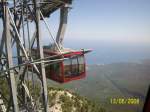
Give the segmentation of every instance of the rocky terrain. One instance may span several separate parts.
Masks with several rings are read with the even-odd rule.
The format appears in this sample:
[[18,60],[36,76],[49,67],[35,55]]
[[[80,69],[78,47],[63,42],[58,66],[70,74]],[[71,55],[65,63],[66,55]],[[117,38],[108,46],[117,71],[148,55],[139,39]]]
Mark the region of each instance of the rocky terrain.
[[[148,87],[150,84],[150,69],[149,71],[150,65],[150,60],[143,60],[145,61],[140,61],[136,63],[135,62],[125,63],[116,63],[108,64],[104,65],[104,64],[91,65],[87,66],[87,77],[84,79],[79,80],[70,82],[65,84],[61,84],[48,80],[49,84],[54,87],[64,88],[74,92],[91,100],[96,102],[106,109],[107,111],[114,112],[141,112],[144,104],[146,95],[147,93]],[[138,98],[141,102],[137,105],[124,105],[126,104],[119,105],[111,104],[110,101],[111,98],[126,98],[124,99],[133,98]]]
[[49,104],[50,104],[49,109],[50,107],[50,112],[106,112],[105,109],[101,108],[101,106],[100,105],[85,98],[78,95],[67,90],[62,89],[58,88],[54,88],[50,87],[48,88]]

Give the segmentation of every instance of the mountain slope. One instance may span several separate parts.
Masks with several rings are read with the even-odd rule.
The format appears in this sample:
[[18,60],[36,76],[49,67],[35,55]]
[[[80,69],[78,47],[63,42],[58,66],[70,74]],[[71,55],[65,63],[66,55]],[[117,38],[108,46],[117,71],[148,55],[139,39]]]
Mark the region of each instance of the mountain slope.
[[51,112],[105,112],[105,109],[101,108],[102,107],[98,104],[78,95],[69,91],[62,89],[54,88],[50,87],[48,88],[48,92],[50,107],[49,105],[50,111]]
[[[150,63],[143,61],[145,62],[135,63],[116,63],[104,65],[91,65],[87,67],[87,76],[85,79],[69,82],[71,83],[63,84],[59,84],[52,81],[48,81],[51,86],[65,88],[88,98],[95,101],[100,103],[106,110],[114,112],[126,112],[128,111],[139,112],[141,111],[143,107],[143,103],[144,103],[147,90],[150,83],[149,81],[150,79],[150,70],[149,72]],[[136,105],[113,105],[109,102],[111,98],[126,98],[124,99],[133,98],[137,98],[140,100],[140,104]]]

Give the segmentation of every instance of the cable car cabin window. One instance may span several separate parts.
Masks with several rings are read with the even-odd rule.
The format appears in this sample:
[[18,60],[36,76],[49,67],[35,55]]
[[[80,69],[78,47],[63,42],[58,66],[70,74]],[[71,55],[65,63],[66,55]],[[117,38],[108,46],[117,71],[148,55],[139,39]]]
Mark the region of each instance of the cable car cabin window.
[[50,73],[52,73],[52,75],[59,76],[61,76],[61,68],[60,63],[57,63],[50,65],[49,69],[50,67]]
[[75,75],[79,75],[79,69],[78,62],[78,58],[77,57],[75,58],[71,58],[71,65],[72,63],[71,67],[71,71],[73,76]]
[[64,73],[65,77],[72,77],[76,76],[80,75],[82,75],[80,74],[85,72],[84,57],[83,56],[79,56],[77,57],[71,58],[64,61]]
[[79,73],[83,73],[84,71],[84,65],[85,67],[84,62],[84,57],[83,56],[79,56],[78,58],[79,66]]
[[72,60],[68,59],[64,61],[64,72],[65,76],[71,76],[72,72],[71,74],[71,61]]

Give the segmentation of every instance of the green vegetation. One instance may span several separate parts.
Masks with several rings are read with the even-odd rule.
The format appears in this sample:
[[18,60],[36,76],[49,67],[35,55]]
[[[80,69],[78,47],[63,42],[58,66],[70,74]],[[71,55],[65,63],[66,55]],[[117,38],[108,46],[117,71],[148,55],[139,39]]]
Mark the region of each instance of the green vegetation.
[[[48,80],[48,95],[50,107],[55,107],[55,103],[60,104],[63,112],[117,112],[123,112],[141,110],[142,108],[143,103],[143,99],[142,98],[146,95],[146,91],[149,84],[150,77],[150,73],[149,69],[150,65],[146,60],[146,63],[121,63],[105,65],[94,65],[88,66],[87,76],[85,79],[81,80],[73,81],[66,84],[59,84],[54,82],[50,80]],[[140,98],[140,105],[114,105],[110,104],[110,98],[116,98],[116,97],[120,98],[125,97],[123,98],[135,97]],[[30,81],[29,83],[29,87],[30,93],[33,96],[34,100],[39,99],[40,95],[40,85],[36,84],[35,83],[34,90]],[[5,78],[4,80],[0,79],[0,90],[2,90],[6,98],[9,99],[9,91],[7,81]],[[64,94],[60,94],[59,100],[56,101],[56,97],[58,97],[58,92],[60,91],[64,91]],[[73,94],[72,95],[72,97],[68,97],[67,93]]]
[[4,79],[0,78],[0,92],[2,92],[2,95],[6,95],[3,97],[5,97],[4,102],[6,104],[8,103],[6,103],[10,97],[9,94],[10,93],[8,84],[6,78],[2,78]]
[[[56,94],[57,96],[59,92],[64,92],[64,94],[60,94],[59,98],[59,102],[57,103],[60,103],[62,108],[62,111],[65,112],[106,112],[104,108],[100,107],[102,106],[100,105],[96,102],[89,100],[87,98],[79,96],[78,94],[70,92],[67,90],[61,89],[63,88],[48,87],[49,95],[49,99],[51,99],[50,102],[54,104],[54,99],[56,99]],[[71,94],[72,95],[71,97],[67,94]],[[51,91],[55,91],[56,92],[51,92]],[[53,106],[52,104],[51,106]]]
[[[143,100],[146,94],[149,85],[150,75],[150,69],[149,71],[150,65],[150,61],[146,61],[143,63],[144,62],[138,63],[116,63],[104,65],[91,65],[87,67],[87,75],[86,79],[73,81],[65,84],[59,84],[53,81],[49,80],[48,81],[50,85],[50,86],[62,88],[66,89],[78,94],[91,100],[91,101],[101,105],[100,107],[105,107],[106,111],[117,112],[128,112],[132,111],[134,112],[138,110],[138,111],[142,111],[144,100]],[[140,100],[140,104],[138,105],[113,105],[109,102],[111,98],[139,98]]]
[[62,102],[61,108],[62,107],[63,112],[71,112],[72,110],[73,105],[73,101],[72,101],[70,97],[69,99],[69,97],[65,95],[61,95],[60,98],[61,103]]

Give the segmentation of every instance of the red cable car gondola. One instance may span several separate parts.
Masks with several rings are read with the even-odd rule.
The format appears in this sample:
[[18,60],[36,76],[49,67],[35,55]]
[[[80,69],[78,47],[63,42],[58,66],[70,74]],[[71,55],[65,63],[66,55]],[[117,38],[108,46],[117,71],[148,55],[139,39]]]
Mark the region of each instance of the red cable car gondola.
[[[53,60],[55,60],[64,58],[66,60],[55,62],[57,63],[50,64],[52,63],[47,64],[47,66],[45,68],[46,72],[46,76],[47,78],[55,81],[61,83],[65,83],[73,80],[77,80],[85,77],[86,75],[86,69],[85,56],[84,58],[85,53],[87,53],[91,51],[92,50],[81,50],[77,51],[73,50],[64,50],[64,53],[63,51],[61,55],[60,52],[52,52],[52,51],[48,49],[44,49],[43,52],[44,52],[44,56],[47,57],[53,56],[55,57],[50,59]],[[32,50],[35,56],[37,54],[37,50],[35,49]]]
[[[60,21],[58,30],[57,34],[56,39],[51,35],[49,27],[45,20],[43,16],[41,16],[48,29],[48,31],[50,34],[50,35],[54,41],[54,43],[51,43],[50,46],[44,46],[43,53],[44,53],[44,57],[53,57],[49,59],[54,61],[60,59],[66,59],[61,61],[56,61],[56,63],[50,63],[52,62],[46,63],[45,62],[45,67],[47,79],[48,78],[58,82],[63,83],[74,80],[80,79],[85,77],[86,75],[86,67],[84,54],[91,51],[92,50],[81,50],[77,51],[63,48],[63,44],[64,36],[67,24],[68,13],[70,8],[70,4],[66,3],[67,4],[63,4],[60,9]],[[35,56],[35,59],[39,59],[36,57],[38,54],[38,52],[35,47],[35,49],[32,49],[32,55]],[[42,12],[46,12],[49,11],[44,9],[49,9],[50,13],[51,11],[51,6],[47,5],[49,6],[42,6],[47,8],[43,8]],[[69,0],[71,1],[73,0]],[[71,3],[70,1],[69,3]]]

